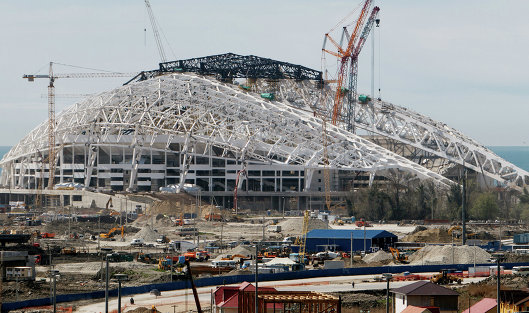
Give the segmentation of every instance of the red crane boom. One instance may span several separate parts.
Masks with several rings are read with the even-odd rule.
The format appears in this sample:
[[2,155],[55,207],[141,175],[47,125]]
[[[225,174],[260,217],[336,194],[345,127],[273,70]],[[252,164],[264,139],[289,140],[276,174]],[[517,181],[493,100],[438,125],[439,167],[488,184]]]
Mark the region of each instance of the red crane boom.
[[[325,34],[325,41],[328,40],[334,45],[337,51],[330,51],[323,48],[323,51],[339,58],[339,65],[336,83],[337,83],[332,116],[332,124],[336,125],[342,113],[343,101],[348,91],[345,87],[345,81],[349,70],[350,77],[349,82],[350,100],[356,101],[356,82],[358,70],[357,66],[358,56],[367,38],[380,9],[375,7],[369,16],[370,5],[372,5],[372,0],[365,0],[365,1],[352,33],[348,38],[347,46],[343,48],[331,37],[329,33]],[[347,121],[349,127],[351,125],[352,113],[348,110],[347,115]],[[360,30],[365,23],[363,30],[360,35]],[[368,15],[369,15],[368,22],[364,23]],[[345,27],[343,31],[347,34]]]

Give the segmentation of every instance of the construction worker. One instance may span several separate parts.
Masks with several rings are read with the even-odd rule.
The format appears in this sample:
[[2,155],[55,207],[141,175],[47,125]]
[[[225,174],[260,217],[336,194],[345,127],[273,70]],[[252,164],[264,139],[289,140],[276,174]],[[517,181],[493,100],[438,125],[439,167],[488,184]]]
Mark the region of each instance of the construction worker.
[[152,310],[151,308],[152,313],[156,313],[157,311],[156,307],[154,306],[156,305],[152,305]]
[[353,280],[352,283],[352,288],[354,288],[355,284]]
[[133,305],[134,304],[134,300],[131,296],[130,300],[130,304]]

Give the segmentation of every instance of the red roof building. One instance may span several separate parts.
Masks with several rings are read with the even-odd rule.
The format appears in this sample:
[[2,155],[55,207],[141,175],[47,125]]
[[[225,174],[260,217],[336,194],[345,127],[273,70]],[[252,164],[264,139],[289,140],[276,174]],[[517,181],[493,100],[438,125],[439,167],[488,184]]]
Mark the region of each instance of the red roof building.
[[465,313],[492,313],[496,312],[497,308],[497,303],[496,299],[490,298],[483,298],[483,299],[473,305],[468,309],[462,312]]
[[[248,282],[244,282],[237,286],[224,286],[218,287],[213,293],[213,313],[237,313],[239,305],[238,300],[239,302],[239,292],[246,291],[255,291],[255,286]],[[258,290],[259,292],[264,291],[278,291],[274,288],[268,287],[259,287]],[[282,312],[282,307],[276,305],[275,309],[277,313]],[[270,303],[270,308],[266,309],[274,309]]]

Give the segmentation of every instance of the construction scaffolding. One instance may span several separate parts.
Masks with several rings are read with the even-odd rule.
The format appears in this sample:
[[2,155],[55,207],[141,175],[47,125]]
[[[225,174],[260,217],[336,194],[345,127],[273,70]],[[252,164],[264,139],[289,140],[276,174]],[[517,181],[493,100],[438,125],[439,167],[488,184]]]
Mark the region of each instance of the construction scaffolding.
[[[313,292],[295,291],[286,291],[258,290],[258,313],[341,313],[341,298],[325,294]],[[255,291],[239,291],[238,295],[239,299],[238,313],[255,313]]]

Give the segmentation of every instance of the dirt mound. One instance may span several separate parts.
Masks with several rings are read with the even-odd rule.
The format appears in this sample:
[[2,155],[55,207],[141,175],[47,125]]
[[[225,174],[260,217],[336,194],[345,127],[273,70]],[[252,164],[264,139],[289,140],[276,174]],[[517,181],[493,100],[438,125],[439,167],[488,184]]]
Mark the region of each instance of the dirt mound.
[[452,241],[452,238],[447,229],[443,227],[439,228],[432,228],[415,232],[405,237],[404,237],[402,241],[407,242],[417,242],[448,243]]
[[233,255],[238,254],[248,256],[254,255],[255,253],[255,251],[251,251],[253,250],[248,246],[247,246],[240,245],[228,251],[227,254]]
[[449,264],[463,264],[478,263],[486,263],[490,258],[490,254],[478,247],[474,246],[456,246],[447,245],[443,246],[427,246],[419,250],[410,256],[409,259],[410,265],[420,265]]
[[[153,313],[152,308],[144,307],[139,307],[135,309],[127,311],[127,313]],[[159,312],[161,313],[160,311],[156,310],[157,313]]]
[[359,308],[365,310],[372,310],[378,307],[382,307],[384,303],[380,301],[380,295],[363,293],[351,292],[337,292],[335,293],[330,293],[331,295],[340,296],[342,301],[342,308],[352,309],[353,308]]
[[157,238],[158,240],[159,234],[153,227],[149,226],[144,226],[141,230],[134,235],[134,239],[142,239],[146,242],[155,242]]
[[[281,233],[289,235],[300,235],[302,231],[303,227],[303,218],[302,217],[298,218],[288,218],[277,224],[281,227]],[[309,219],[308,231],[315,229],[325,229],[329,228],[328,223],[319,219]]]
[[362,259],[365,263],[369,263],[380,262],[389,261],[393,259],[391,253],[388,253],[381,250],[380,250],[375,253],[368,254]]
[[240,245],[228,251],[225,253],[221,254],[216,257],[216,260],[221,260],[222,258],[226,258],[229,255],[242,255],[246,257],[249,257],[255,254],[255,250],[250,248],[251,247],[247,246]]

